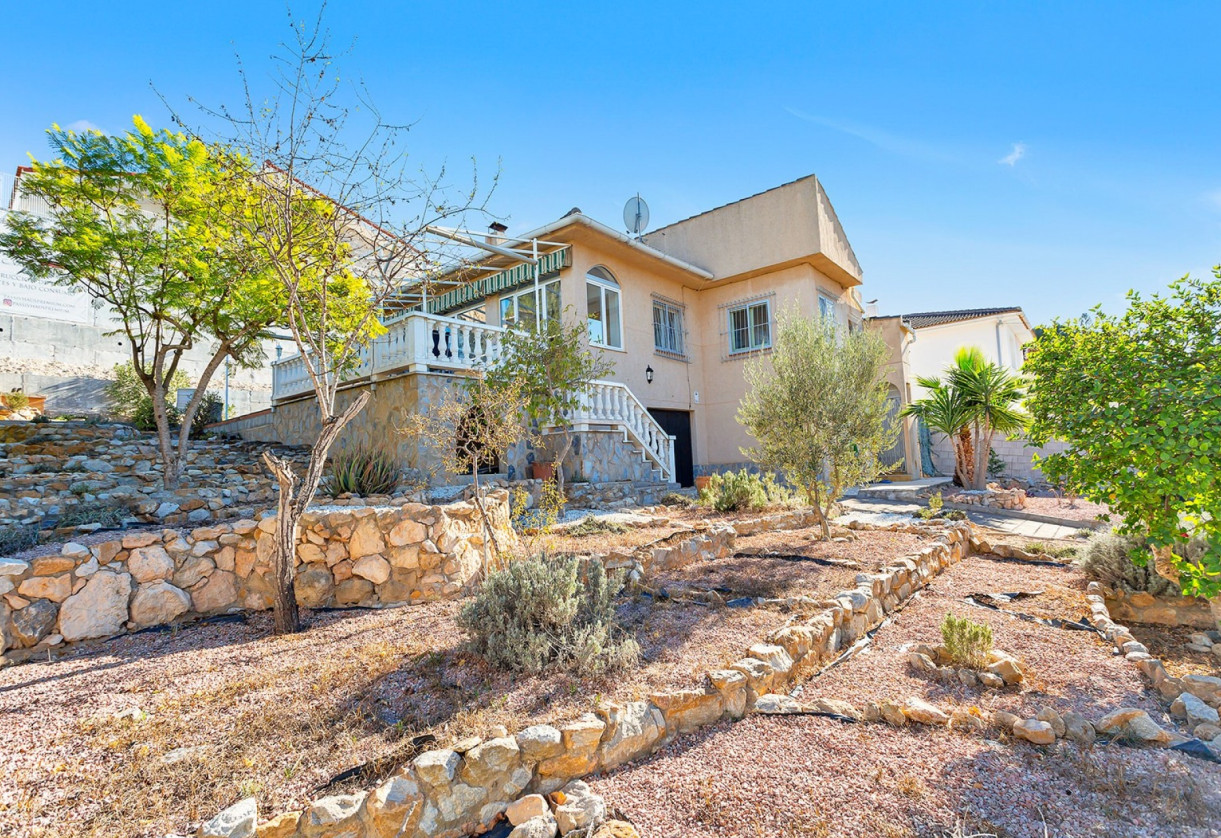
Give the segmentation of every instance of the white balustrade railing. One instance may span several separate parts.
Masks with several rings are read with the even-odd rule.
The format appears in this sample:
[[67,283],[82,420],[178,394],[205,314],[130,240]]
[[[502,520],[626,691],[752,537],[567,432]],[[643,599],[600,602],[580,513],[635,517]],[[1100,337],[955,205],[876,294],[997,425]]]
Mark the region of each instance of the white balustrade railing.
[[[500,359],[503,329],[475,322],[412,311],[386,322],[387,332],[361,350],[357,366],[345,378],[350,381],[372,380],[399,372],[425,372],[429,370],[485,370]],[[673,480],[675,472],[673,438],[666,433],[626,385],[610,381],[594,381],[583,397],[581,406],[568,418],[572,425],[608,424],[621,428],[654,464],[666,480]],[[303,356],[295,355],[273,363],[273,401],[311,393],[312,385]]]
[[662,473],[665,480],[672,481],[675,473],[674,452],[674,438],[665,432],[631,390],[623,383],[608,381],[593,381],[582,399],[582,405],[568,418],[572,424],[610,424],[620,426]]
[[[417,312],[412,312],[385,322],[387,332],[361,349],[354,369],[345,376],[345,380],[354,381],[381,376],[398,371],[424,372],[428,369],[459,370],[475,370],[487,368],[500,358],[500,339],[504,329],[476,322]],[[295,355],[273,363],[273,400],[279,400],[309,393],[312,388],[303,356]]]

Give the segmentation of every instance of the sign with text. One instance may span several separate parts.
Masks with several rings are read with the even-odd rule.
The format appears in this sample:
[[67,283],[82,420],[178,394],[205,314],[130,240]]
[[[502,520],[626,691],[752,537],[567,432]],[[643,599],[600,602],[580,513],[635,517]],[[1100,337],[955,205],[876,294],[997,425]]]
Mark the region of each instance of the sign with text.
[[37,279],[24,273],[17,264],[5,256],[0,255],[0,313],[15,316],[46,318],[84,324],[92,322],[91,296],[68,287],[57,286],[48,281]]

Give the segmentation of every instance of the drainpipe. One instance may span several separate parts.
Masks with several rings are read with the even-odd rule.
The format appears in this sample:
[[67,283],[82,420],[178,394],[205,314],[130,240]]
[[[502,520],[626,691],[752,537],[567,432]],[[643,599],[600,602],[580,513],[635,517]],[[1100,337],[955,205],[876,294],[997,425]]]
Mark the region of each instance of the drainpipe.
[[1003,318],[999,318],[996,322],[996,336],[997,362],[999,366],[1004,366],[1002,350],[1001,327],[1003,323]]

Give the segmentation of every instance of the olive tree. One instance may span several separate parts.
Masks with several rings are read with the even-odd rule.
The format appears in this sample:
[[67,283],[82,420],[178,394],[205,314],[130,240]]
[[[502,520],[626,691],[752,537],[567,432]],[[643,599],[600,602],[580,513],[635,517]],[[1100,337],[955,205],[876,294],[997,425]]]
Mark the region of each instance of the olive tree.
[[900,429],[888,419],[885,374],[887,348],[881,337],[872,332],[845,332],[828,319],[808,320],[791,308],[780,315],[773,351],[747,362],[745,373],[748,389],[739,407],[738,420],[757,443],[742,452],[763,469],[782,473],[788,481],[803,490],[817,512],[824,538],[830,538],[830,509],[848,487],[871,482],[893,466],[884,466],[878,456],[894,444]]
[[[1221,421],[1221,267],[1217,267],[1211,280],[1184,278],[1171,284],[1169,294],[1147,297],[1130,291],[1127,310],[1116,317],[1099,309],[1078,321],[1057,321],[1043,330],[1029,352],[1024,370],[1032,377],[1027,406],[1032,417],[1029,436],[1038,445],[1057,438],[1071,445],[1070,451],[1039,458],[1044,474],[1112,510],[1120,533],[1148,538],[1158,572],[1178,582],[1184,592],[1212,597],[1214,613],[1221,621]],[[1189,561],[1185,549],[1190,540],[1203,545],[1201,555]]]

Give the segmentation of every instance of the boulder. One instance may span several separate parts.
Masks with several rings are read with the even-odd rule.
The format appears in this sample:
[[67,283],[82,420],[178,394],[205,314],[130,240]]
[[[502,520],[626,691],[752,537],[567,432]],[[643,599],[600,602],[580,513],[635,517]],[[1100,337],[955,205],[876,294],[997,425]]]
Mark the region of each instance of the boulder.
[[31,603],[24,608],[13,613],[11,624],[12,642],[19,647],[31,647],[50,634],[55,625],[60,607],[50,600],[43,599]]
[[375,584],[380,584],[388,580],[390,576],[390,564],[381,555],[373,554],[361,558],[355,561],[352,568],[353,575],[364,578]]
[[1026,719],[1017,721],[1013,726],[1012,731],[1016,738],[1022,739],[1038,745],[1051,745],[1057,740],[1052,725],[1047,722],[1035,719]]
[[488,740],[472,748],[465,753],[460,775],[462,781],[473,787],[487,788],[498,791],[513,784],[513,776],[520,764],[520,749],[515,739],[511,737],[502,737]]
[[602,768],[610,769],[648,753],[666,736],[666,721],[661,711],[648,702],[640,701],[624,705],[608,704],[599,708],[597,712],[606,725],[606,735],[602,737],[602,743],[599,752]]
[[25,561],[13,558],[0,558],[0,576],[19,576],[25,573],[29,568],[29,564]]
[[47,599],[60,604],[72,594],[72,580],[70,574],[63,574],[58,576],[48,576],[30,577],[21,582],[18,588],[18,593],[29,600]]
[[298,827],[302,812],[298,811],[284,812],[256,827],[256,838],[293,838],[297,833]]
[[724,700],[720,692],[710,686],[704,690],[684,690],[650,695],[650,700],[663,713],[668,732],[681,733],[693,730],[718,720],[724,711]]
[[303,838],[364,838],[366,833],[363,825],[360,821],[360,813],[365,797],[364,793],[334,795],[322,798],[316,801],[303,812],[298,825],[298,834]]
[[932,726],[943,726],[949,722],[949,716],[937,707],[917,697],[910,697],[903,703],[902,712],[910,721],[920,724]]
[[365,579],[352,577],[344,580],[335,588],[335,602],[340,605],[356,605],[371,599],[374,590],[372,583]]
[[232,572],[216,570],[208,577],[206,582],[199,588],[193,591],[191,596],[194,610],[201,613],[206,613],[224,610],[231,607],[236,603],[237,595],[237,576]]
[[304,571],[296,576],[294,585],[296,597],[299,605],[309,608],[316,608],[325,607],[330,601],[334,591],[334,584],[331,572],[325,569],[318,568]]
[[1112,737],[1125,739],[1134,743],[1156,747],[1165,747],[1174,743],[1175,737],[1152,720],[1146,711],[1133,708],[1121,708],[1106,715],[1094,725],[1098,732]]
[[948,724],[951,729],[960,730],[969,733],[983,732],[986,727],[984,720],[979,716],[963,708],[955,708],[950,715]]
[[1096,738],[1096,733],[1092,724],[1082,715],[1073,711],[1067,711],[1062,717],[1065,729],[1064,736],[1083,748],[1092,746]]
[[1198,725],[1193,729],[1193,735],[1197,738],[1203,741],[1208,741],[1221,740],[1221,726],[1206,723]]
[[1052,708],[1048,707],[1042,707],[1035,718],[1050,724],[1057,737],[1060,738],[1064,737],[1066,733],[1066,725],[1059,713]]
[[219,813],[200,827],[197,833],[198,838],[253,838],[256,834],[257,812],[257,801],[253,796],[242,800]]
[[559,729],[549,725],[534,725],[519,732],[516,737],[523,761],[530,763],[536,763],[563,753],[564,747]]
[[863,715],[856,707],[848,702],[831,698],[815,698],[804,705],[805,709],[823,713],[832,713],[859,720]]
[[161,545],[151,545],[132,550],[129,555],[127,566],[133,578],[138,582],[149,582],[170,579],[174,573],[175,567],[174,561]]
[[510,825],[519,826],[529,819],[536,817],[550,816],[550,809],[546,800],[542,795],[532,793],[515,801],[508,806],[505,813]]
[[1182,687],[1211,706],[1216,706],[1221,703],[1221,678],[1209,676],[1191,674],[1181,677]]
[[1184,692],[1178,696],[1170,706],[1170,711],[1173,716],[1185,719],[1191,727],[1203,724],[1219,725],[1221,721],[1217,710],[1209,706],[1197,696],[1189,692]]
[[796,700],[785,694],[768,693],[758,697],[754,709],[756,713],[772,715],[797,714],[803,710]]
[[1003,658],[987,665],[987,672],[1000,678],[1004,684],[1010,686],[1022,683],[1024,674],[1019,663],[1011,658]]
[[608,820],[594,831],[592,838],[641,838],[639,831],[631,824],[625,821],[615,820]]
[[542,785],[545,791],[561,787],[553,782],[588,775],[597,767],[597,756],[598,746],[606,727],[605,723],[591,714],[586,714],[576,721],[565,724],[559,728],[561,734],[563,750],[560,754],[540,762],[538,768],[540,779],[553,781]]
[[884,700],[879,705],[879,710],[881,718],[886,722],[892,726],[901,727],[906,725],[908,720],[900,705],[890,700]]
[[368,515],[359,519],[348,542],[348,548],[349,556],[354,560],[370,555],[383,553],[386,547],[375,515]]
[[549,812],[544,815],[532,818],[515,827],[509,834],[509,838],[556,838],[558,827],[556,818]]
[[400,773],[385,781],[365,798],[364,818],[375,835],[413,835],[423,812],[424,800],[419,785],[409,773]]
[[119,633],[128,617],[128,599],[130,595],[132,578],[129,574],[101,570],[90,578],[81,591],[67,598],[61,606],[59,616],[59,632],[67,642],[85,639],[111,636]]
[[191,606],[191,597],[184,591],[165,581],[157,581],[139,585],[130,605],[130,619],[140,626],[150,626],[168,623],[189,610]]
[[605,801],[599,796],[593,793],[587,783],[577,780],[566,785],[561,792],[563,801],[555,808],[555,816],[561,835],[566,835],[574,830],[591,830],[605,821],[607,812]]

